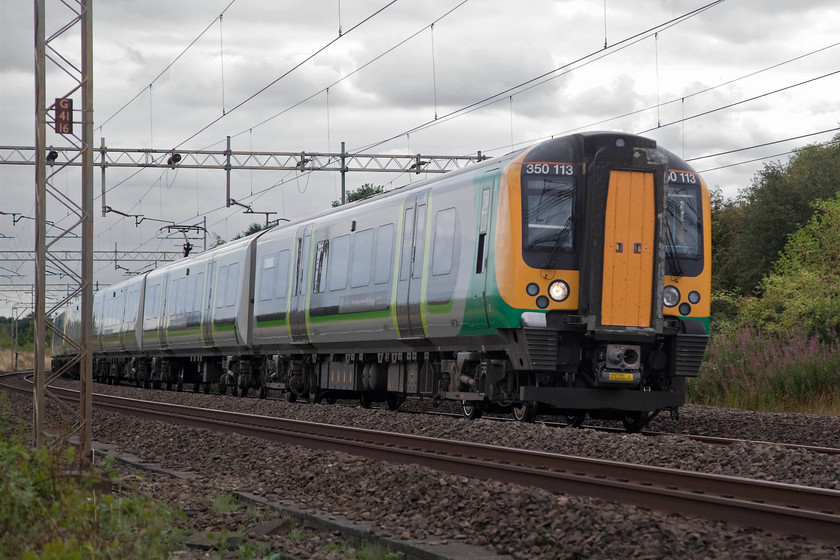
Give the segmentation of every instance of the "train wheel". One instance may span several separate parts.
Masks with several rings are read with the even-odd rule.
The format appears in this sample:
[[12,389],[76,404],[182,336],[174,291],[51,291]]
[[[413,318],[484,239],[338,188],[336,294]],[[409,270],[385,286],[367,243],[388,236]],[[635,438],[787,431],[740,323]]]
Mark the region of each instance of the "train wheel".
[[387,398],[387,406],[389,410],[395,411],[399,409],[404,400],[401,396],[393,394],[389,394]]
[[203,391],[205,394],[209,394],[211,386],[211,383],[209,382],[204,382],[203,385]]
[[585,411],[573,414],[568,414],[564,416],[565,421],[569,427],[577,428],[581,426],[585,419],[586,415]]
[[512,405],[513,415],[517,421],[526,422],[534,422],[537,414],[537,403],[533,401],[527,401]]
[[288,402],[292,403],[296,402],[297,398],[297,395],[292,390],[288,389],[285,392],[285,397],[287,401]]
[[371,400],[370,396],[366,394],[362,394],[360,397],[360,403],[362,408],[370,409],[372,401]]
[[218,392],[221,395],[225,395],[227,391],[227,386],[224,382],[219,382],[217,386]]
[[243,398],[247,397],[249,390],[248,385],[240,387],[239,392],[239,398]]
[[462,413],[466,418],[471,420],[480,418],[483,412],[481,404],[476,401],[461,401]]
[[269,389],[264,385],[260,387],[259,394],[259,398],[262,399],[266,399],[268,395]]
[[649,413],[645,411],[641,412],[626,412],[622,418],[622,422],[626,431],[631,433],[640,431],[647,423],[649,419]]

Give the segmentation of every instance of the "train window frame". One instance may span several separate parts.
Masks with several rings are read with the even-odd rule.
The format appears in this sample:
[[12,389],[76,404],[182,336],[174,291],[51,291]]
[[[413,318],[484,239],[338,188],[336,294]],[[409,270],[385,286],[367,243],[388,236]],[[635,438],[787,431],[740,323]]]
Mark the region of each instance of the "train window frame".
[[312,294],[319,294],[325,292],[327,284],[324,266],[328,259],[329,247],[329,240],[325,239],[317,242],[315,251],[312,281]]
[[291,258],[291,249],[285,249],[278,252],[277,257],[277,264],[276,279],[274,291],[274,298],[278,300],[284,300],[287,296],[289,287]]
[[457,212],[454,206],[437,211],[435,217],[435,223],[432,244],[432,276],[444,276],[451,274],[455,249],[455,242],[457,227]]
[[127,311],[132,314],[125,317],[124,322],[130,323],[136,321],[137,315],[137,308],[139,301],[139,289],[135,289],[129,292],[128,300],[126,306]]
[[201,304],[203,300],[204,280],[204,273],[203,271],[194,275],[195,283],[193,295],[192,312],[201,312]]
[[[374,257],[374,285],[387,284],[391,279],[392,265],[393,261],[394,239],[395,228],[394,223],[389,223],[378,226],[376,238],[376,253]],[[387,239],[387,252],[384,245]]]
[[178,309],[181,303],[181,288],[180,279],[173,279],[171,282],[171,289],[172,297],[170,300],[169,316],[172,317],[176,316],[178,312]]
[[228,264],[218,267],[216,285],[216,300],[215,304],[216,309],[222,309],[225,305],[225,299],[228,276]]
[[149,319],[154,319],[158,317],[159,292],[161,284],[157,283],[147,287],[146,292],[147,297],[144,302],[144,320]]
[[350,284],[351,288],[361,288],[369,285],[371,278],[374,243],[374,232],[373,228],[369,228],[356,232],[353,237],[352,250],[352,257],[350,261]]
[[332,239],[332,249],[329,256],[327,284],[329,291],[334,291],[346,289],[348,277],[348,268],[350,264],[351,234],[345,234]]
[[[580,210],[579,206],[578,179],[572,174],[533,174],[523,173],[521,177],[522,239],[523,258],[528,265],[537,268],[569,269],[577,267],[576,257],[578,248],[577,216]],[[563,205],[562,212],[555,212],[552,216],[561,216],[560,219],[546,220],[544,200],[547,192],[546,183],[554,183],[556,188],[565,192],[560,195],[559,200]],[[535,245],[531,231],[535,228],[560,230],[559,236],[566,235],[562,245]],[[543,219],[543,223],[534,220],[534,207],[539,211],[535,214]],[[550,169],[556,166],[552,165],[542,166]],[[536,203],[531,199],[536,192]],[[535,188],[535,183],[542,184]]]
[[185,290],[184,305],[184,309],[185,313],[189,313],[193,311],[193,306],[195,301],[196,283],[197,275],[187,275],[184,280],[186,288]]
[[[670,180],[665,184],[666,198],[665,227],[666,275],[691,277],[699,275],[703,271],[704,248],[704,222],[701,185],[684,180]],[[684,191],[678,195],[684,202],[690,199],[694,204],[689,219],[694,218],[694,223],[692,228],[694,237],[693,243],[678,245],[687,249],[675,250],[678,246],[675,240],[672,225],[672,192],[677,189]],[[695,177],[694,173],[677,173],[676,178]],[[686,222],[685,205],[682,205],[680,211],[682,222]]]
[[273,299],[275,282],[277,271],[277,255],[273,253],[264,256],[262,260],[260,271],[260,278],[258,296],[258,301],[268,301]]
[[231,263],[228,267],[228,277],[225,294],[225,307],[233,307],[237,301],[237,294],[239,286],[238,276],[239,274],[240,263],[238,261]]

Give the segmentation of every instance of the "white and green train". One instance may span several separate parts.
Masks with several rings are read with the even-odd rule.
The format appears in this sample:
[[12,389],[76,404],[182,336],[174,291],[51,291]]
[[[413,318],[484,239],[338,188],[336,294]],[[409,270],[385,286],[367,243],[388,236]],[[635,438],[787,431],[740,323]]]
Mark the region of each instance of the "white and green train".
[[[708,189],[687,163],[648,139],[623,133],[586,133],[548,140],[530,148],[255,234],[98,291],[94,299],[94,377],[101,381],[131,380],[141,385],[231,389],[242,395],[253,389],[265,395],[270,386],[282,389],[289,399],[381,401],[395,409],[406,397],[421,396],[460,401],[465,415],[475,418],[485,410],[510,410],[518,419],[531,420],[537,412],[562,414],[579,423],[585,415],[622,419],[629,430],[641,428],[653,411],[677,409],[685,400],[685,379],[697,374],[708,335],[710,292],[710,217]],[[54,319],[72,337],[77,336],[79,315],[77,304]],[[72,370],[72,354],[56,339],[53,368]]]

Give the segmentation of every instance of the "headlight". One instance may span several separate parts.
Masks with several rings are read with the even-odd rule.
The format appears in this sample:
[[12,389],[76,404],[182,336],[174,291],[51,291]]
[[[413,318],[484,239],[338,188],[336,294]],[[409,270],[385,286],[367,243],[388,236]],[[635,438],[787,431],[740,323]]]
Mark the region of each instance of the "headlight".
[[701,298],[700,293],[696,291],[691,291],[688,295],[688,299],[691,304],[698,304]]
[[561,280],[556,280],[549,285],[548,292],[551,299],[557,302],[561,302],[567,299],[569,295],[570,291],[568,284]]
[[669,285],[664,288],[663,295],[663,302],[666,307],[675,307],[679,303],[680,299],[680,292],[674,285]]

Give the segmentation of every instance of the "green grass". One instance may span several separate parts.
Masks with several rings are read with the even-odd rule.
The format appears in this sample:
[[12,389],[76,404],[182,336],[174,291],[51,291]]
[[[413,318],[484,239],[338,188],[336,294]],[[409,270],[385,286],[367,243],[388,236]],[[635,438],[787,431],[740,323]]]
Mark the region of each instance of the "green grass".
[[236,497],[228,493],[218,493],[212,501],[211,506],[212,511],[216,513],[228,513],[236,511],[242,507],[242,505]]
[[402,560],[405,555],[401,552],[390,552],[377,545],[363,545],[358,548],[346,541],[335,543],[331,543],[324,548],[328,552],[340,552],[349,560]]
[[840,342],[822,342],[815,336],[809,337],[800,333],[780,335],[764,335],[756,329],[744,328],[738,330],[712,337],[705,361],[697,378],[688,384],[688,398],[690,403],[762,411],[811,413],[833,415],[840,415]]
[[107,477],[119,485],[114,475],[99,471],[92,471],[84,476],[67,475],[66,467],[74,463],[74,448],[58,455],[47,448],[29,449],[5,430],[0,441],[0,525],[0,558],[18,558],[26,560],[125,559],[148,559],[165,558],[174,547],[165,534],[178,515],[143,496],[126,496],[94,491],[93,484]]

